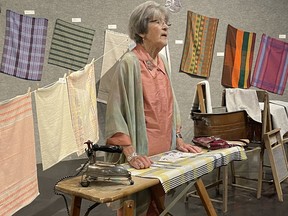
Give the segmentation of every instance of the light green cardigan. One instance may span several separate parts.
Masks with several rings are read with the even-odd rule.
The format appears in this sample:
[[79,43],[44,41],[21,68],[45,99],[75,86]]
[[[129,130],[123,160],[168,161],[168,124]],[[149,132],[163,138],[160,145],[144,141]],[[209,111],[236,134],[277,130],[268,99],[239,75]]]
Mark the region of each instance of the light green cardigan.
[[[106,139],[112,136],[117,132],[121,132],[130,136],[133,146],[138,154],[144,155],[148,154],[148,145],[145,122],[143,98],[142,84],[139,60],[135,54],[132,51],[127,53],[123,56],[114,76],[112,80],[110,92],[107,103],[106,115],[105,134]],[[173,112],[172,135],[172,142],[171,149],[175,149],[176,145],[176,127],[180,128],[181,123],[179,109],[174,93],[172,89],[174,99]],[[112,154],[108,153],[106,160],[116,162],[125,163],[125,156],[119,158],[119,154]],[[170,71],[166,59],[159,54],[163,61],[170,81]]]

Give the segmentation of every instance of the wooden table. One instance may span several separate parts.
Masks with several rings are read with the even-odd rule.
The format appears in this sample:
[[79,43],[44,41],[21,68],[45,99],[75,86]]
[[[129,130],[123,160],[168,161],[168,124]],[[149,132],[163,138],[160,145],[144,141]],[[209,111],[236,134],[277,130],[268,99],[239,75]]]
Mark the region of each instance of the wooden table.
[[[157,188],[162,187],[166,193],[170,190],[179,186],[186,184],[185,188],[165,207],[160,197],[156,201],[158,209],[161,213],[160,216],[166,215],[171,208],[190,190],[194,185],[201,200],[208,216],[215,216],[216,214],[215,210],[208,195],[206,188],[202,182],[201,177],[219,167],[225,166],[223,184],[223,211],[227,212],[227,189],[228,175],[227,166],[231,161],[238,160],[243,160],[247,159],[244,149],[240,147],[234,147],[232,148],[221,149],[204,153],[199,155],[189,155],[185,158],[168,166],[175,166],[171,169],[155,168],[152,170],[138,170],[131,168],[130,169],[133,176],[134,185],[130,185],[128,181],[117,182],[97,181],[92,181],[89,187],[83,187],[80,185],[81,177],[76,177],[59,182],[56,186],[56,189],[61,192],[71,195],[73,199],[71,207],[71,212],[72,216],[79,216],[80,212],[82,198],[95,202],[94,206],[97,206],[98,204],[112,202],[121,199],[138,192],[147,189],[154,191]],[[172,152],[167,152],[150,158],[154,161],[158,161],[162,155],[168,155]],[[168,175],[170,178],[166,179]]]
[[[130,185],[127,180],[127,182],[116,183],[114,182],[91,182],[89,187],[82,187],[80,184],[81,178],[80,176],[64,180],[60,182],[56,185],[56,189],[59,191],[72,196],[71,213],[72,216],[79,216],[80,212],[82,199],[89,200],[99,204],[104,203],[112,202],[143,190],[160,184],[160,181],[158,179],[148,178],[144,178],[133,176],[134,185]],[[191,186],[195,185],[197,191],[200,197],[208,215],[213,216],[217,215],[209,197],[205,187],[201,179],[200,178],[194,182],[191,182],[187,187],[186,185],[187,191]],[[161,215],[165,215],[168,210],[165,209]],[[177,196],[174,205],[181,197]],[[181,196],[185,193],[184,189],[181,194]]]

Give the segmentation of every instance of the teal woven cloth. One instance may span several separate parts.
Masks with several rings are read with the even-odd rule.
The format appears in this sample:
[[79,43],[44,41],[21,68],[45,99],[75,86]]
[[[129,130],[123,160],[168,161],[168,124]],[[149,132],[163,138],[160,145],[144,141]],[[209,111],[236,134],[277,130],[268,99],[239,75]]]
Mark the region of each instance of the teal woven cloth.
[[50,49],[48,63],[62,67],[72,70],[78,70],[84,67],[87,63],[91,48],[95,32],[95,30],[87,28],[77,25],[58,19],[57,18],[54,30]]

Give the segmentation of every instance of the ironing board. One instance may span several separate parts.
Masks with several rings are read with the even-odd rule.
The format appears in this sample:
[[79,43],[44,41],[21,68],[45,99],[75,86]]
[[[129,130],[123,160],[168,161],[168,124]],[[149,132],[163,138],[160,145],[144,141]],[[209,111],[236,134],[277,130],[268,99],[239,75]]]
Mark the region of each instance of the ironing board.
[[[186,158],[174,164],[175,169],[154,168],[144,169],[137,173],[136,170],[130,169],[133,176],[134,186],[127,183],[118,184],[111,182],[91,182],[90,187],[83,187],[80,185],[81,177],[75,177],[61,181],[56,186],[56,190],[72,196],[71,215],[76,216],[80,214],[81,203],[82,199],[85,199],[96,202],[96,205],[103,203],[111,202],[128,196],[138,192],[161,184],[165,192],[166,192],[174,188],[185,184],[186,186],[176,198],[164,209],[160,215],[164,216],[194,185],[202,201],[204,207],[208,216],[213,216],[217,215],[203,183],[201,177],[206,174],[221,166],[225,166],[234,160],[242,160],[246,159],[246,155],[243,149],[238,147],[234,147],[227,149],[218,151],[218,150],[197,155]],[[153,172],[149,174],[147,172],[156,169],[155,176],[153,176]]]
[[[70,215],[73,216],[80,216],[82,198],[84,199],[95,202],[95,206],[101,204],[115,201],[126,197],[130,195],[157,185],[161,182],[156,178],[149,178],[133,177],[134,185],[126,184],[117,184],[109,182],[91,182],[91,185],[88,187],[83,187],[80,185],[81,177],[74,177],[60,182],[56,185],[56,189],[59,191],[72,196],[72,199]],[[195,184],[198,193],[200,194],[203,205],[206,211],[208,216],[217,216],[216,212],[210,200],[205,187],[201,179],[191,182],[189,188]],[[131,200],[128,200],[124,206],[124,210],[130,208],[131,204]],[[175,199],[171,203],[170,209],[179,199]],[[161,214],[161,216],[167,213],[168,209],[165,209]],[[134,214],[131,213],[129,214],[125,214],[126,216]]]

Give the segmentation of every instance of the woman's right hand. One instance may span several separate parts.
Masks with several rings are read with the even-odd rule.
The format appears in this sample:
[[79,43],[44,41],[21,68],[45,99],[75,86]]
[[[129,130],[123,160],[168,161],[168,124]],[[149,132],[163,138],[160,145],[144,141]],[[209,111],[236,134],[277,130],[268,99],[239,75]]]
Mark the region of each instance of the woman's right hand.
[[150,167],[152,163],[152,161],[145,155],[137,155],[137,154],[134,149],[132,145],[127,145],[129,146],[123,146],[123,152],[126,157],[128,162],[133,168],[138,169],[145,169]]
[[134,157],[128,162],[132,167],[134,167],[136,169],[145,169],[150,167],[152,163],[152,162],[146,155],[142,156],[143,155],[138,155]]

